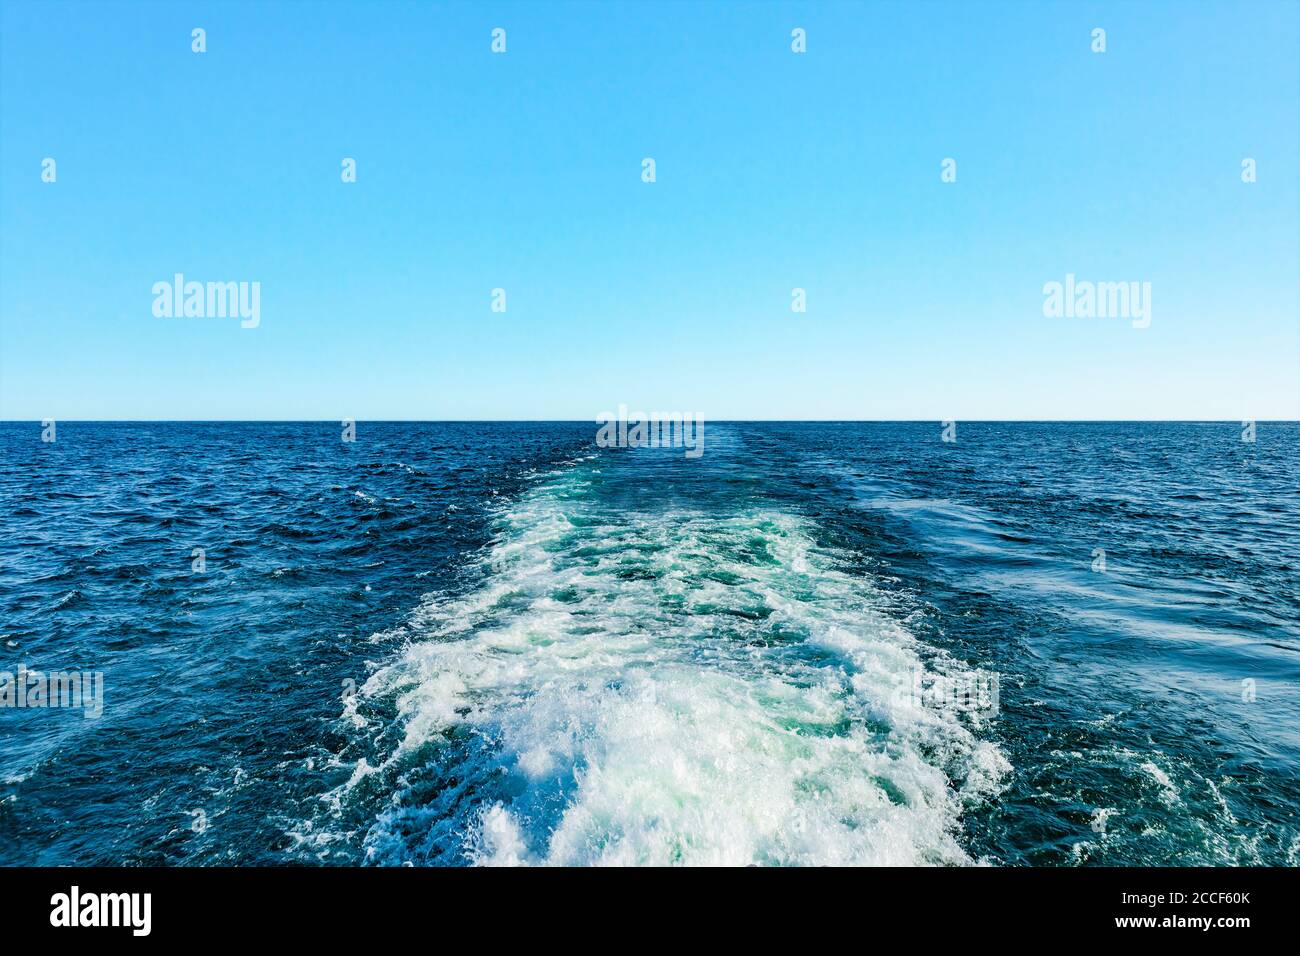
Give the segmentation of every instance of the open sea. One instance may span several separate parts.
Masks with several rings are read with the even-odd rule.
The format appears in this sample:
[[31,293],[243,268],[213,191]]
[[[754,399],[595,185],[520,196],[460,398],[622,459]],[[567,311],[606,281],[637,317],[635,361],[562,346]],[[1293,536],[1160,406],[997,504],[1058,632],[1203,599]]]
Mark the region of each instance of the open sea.
[[960,423],[950,443],[937,423],[706,423],[701,458],[674,448],[597,448],[594,423],[365,423],[345,443],[338,423],[59,423],[52,443],[37,423],[0,424],[0,671],[102,673],[102,708],[0,706],[0,865],[928,864],[1055,865],[1292,864],[1300,859],[1300,424],[1260,422],[1255,442],[1243,441],[1241,423]]

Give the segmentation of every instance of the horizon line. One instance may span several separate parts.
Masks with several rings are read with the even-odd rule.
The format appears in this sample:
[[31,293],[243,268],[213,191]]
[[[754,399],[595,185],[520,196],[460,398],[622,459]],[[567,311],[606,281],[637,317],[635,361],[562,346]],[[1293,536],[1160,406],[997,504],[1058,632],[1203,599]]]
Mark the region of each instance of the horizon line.
[[[46,419],[0,419],[0,425],[41,424],[46,421],[75,424],[330,424],[345,422],[376,424],[604,424],[598,419],[545,418],[409,418],[256,418],[204,419],[128,418],[91,419],[51,417]],[[972,424],[1235,424],[1246,422],[1285,424],[1300,424],[1300,419],[1272,418],[1153,418],[1149,419],[1069,418],[961,418],[940,419],[928,418],[758,418],[701,419],[703,423],[724,424],[906,424],[954,422]]]

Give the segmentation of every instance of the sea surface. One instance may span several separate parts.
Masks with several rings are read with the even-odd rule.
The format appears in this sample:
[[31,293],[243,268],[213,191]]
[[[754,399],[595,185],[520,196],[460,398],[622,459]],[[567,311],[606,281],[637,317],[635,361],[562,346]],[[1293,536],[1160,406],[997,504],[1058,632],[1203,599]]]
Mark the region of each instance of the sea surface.
[[692,460],[679,448],[598,448],[593,423],[359,423],[352,443],[335,423],[62,423],[47,443],[37,422],[0,424],[0,670],[102,672],[104,710],[0,707],[0,864],[335,865],[595,864],[1296,865],[1300,856],[1300,425],[1262,422],[1250,443],[1238,423],[959,423],[952,443],[937,423],[705,423],[705,454]]

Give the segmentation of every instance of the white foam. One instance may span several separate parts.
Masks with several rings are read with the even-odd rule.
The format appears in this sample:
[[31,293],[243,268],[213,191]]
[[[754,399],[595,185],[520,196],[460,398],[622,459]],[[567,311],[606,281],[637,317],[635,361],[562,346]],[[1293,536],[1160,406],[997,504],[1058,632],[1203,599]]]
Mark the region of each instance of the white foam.
[[[598,497],[582,494],[586,472],[562,474],[507,507],[487,561],[486,584],[463,599],[427,602],[409,625],[419,636],[394,663],[373,673],[362,694],[394,701],[404,734],[386,764],[433,759],[469,761],[454,776],[485,781],[480,799],[459,802],[451,825],[398,795],[366,839],[371,858],[404,863],[429,847],[411,833],[438,827],[438,839],[459,841],[462,858],[481,864],[898,864],[971,862],[956,839],[961,807],[996,790],[1009,765],[994,746],[977,738],[965,716],[920,705],[898,691],[919,669],[961,674],[962,666],[923,647],[884,610],[885,598],[863,577],[845,572],[843,556],[816,546],[808,520],[768,509],[728,516],[678,511],[651,516],[603,511]],[[438,746],[456,729],[472,731],[484,745],[455,751]],[[368,765],[351,782],[374,772]]]
[[1167,803],[1177,802],[1179,798],[1177,789],[1166,772],[1151,761],[1147,761],[1141,764],[1140,769],[1149,774],[1161,789],[1161,799]]

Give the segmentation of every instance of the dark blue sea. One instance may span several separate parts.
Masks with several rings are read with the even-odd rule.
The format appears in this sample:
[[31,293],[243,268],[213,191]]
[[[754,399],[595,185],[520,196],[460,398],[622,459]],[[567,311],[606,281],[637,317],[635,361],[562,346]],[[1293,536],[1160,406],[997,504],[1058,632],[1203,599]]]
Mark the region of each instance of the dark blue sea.
[[1297,864],[1300,856],[1300,425],[1262,422],[1250,443],[1238,423],[960,423],[950,443],[937,423],[706,423],[704,455],[688,459],[679,448],[600,448],[593,423],[359,423],[352,443],[337,423],[62,423],[47,443],[37,422],[0,424],[0,672],[81,673],[101,675],[103,707],[0,705],[0,864],[941,864],[1048,865]]

